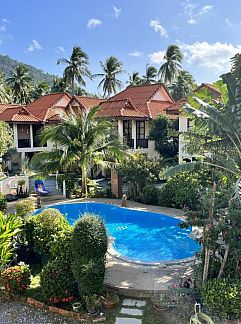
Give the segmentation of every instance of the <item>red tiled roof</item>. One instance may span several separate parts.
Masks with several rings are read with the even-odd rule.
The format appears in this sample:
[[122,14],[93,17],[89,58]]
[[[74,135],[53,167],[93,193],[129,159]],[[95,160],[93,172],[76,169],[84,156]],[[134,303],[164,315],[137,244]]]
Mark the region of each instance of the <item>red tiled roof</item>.
[[214,93],[218,96],[221,96],[221,93],[214,85],[206,83],[203,83],[197,87],[194,91],[195,92],[196,92],[203,88],[207,88],[210,91]]
[[0,113],[1,113],[7,109],[19,107],[21,107],[21,105],[17,104],[0,104]]
[[74,100],[74,99],[86,110],[90,110],[88,109],[92,108],[96,106],[100,106],[99,105],[106,100],[103,99],[90,97],[80,96],[76,96],[72,99]]
[[[173,100],[169,94],[167,90],[163,84],[150,84],[152,85],[147,85],[128,87],[123,91],[110,98],[111,101],[120,100],[130,98],[135,108],[151,118],[155,117],[159,113],[163,113],[163,106],[152,105],[153,111],[148,104],[152,99],[156,99],[153,97],[160,91],[162,98],[157,101],[160,102],[166,102],[169,104],[173,102]],[[154,113],[154,116],[151,114]]]
[[26,123],[33,122],[41,122],[41,120],[33,115],[24,107],[17,107],[13,108],[11,107],[0,113],[0,120],[8,122],[28,122]]
[[183,98],[165,108],[164,110],[168,113],[168,112],[173,111],[179,112],[179,111],[184,104],[187,103],[187,99],[185,98]]
[[43,121],[48,121],[48,116],[51,115],[52,117],[51,109],[57,107],[60,109],[65,110],[67,107],[71,99],[70,95],[66,93],[56,93],[54,94],[49,94],[42,97],[29,104],[26,106],[30,113],[31,113],[35,116]]
[[154,118],[161,114],[165,112],[165,110],[169,105],[170,107],[170,102],[166,101],[160,102],[162,101],[150,101],[152,102],[148,103],[149,110],[152,118]]
[[108,100],[100,104],[100,109],[97,113],[97,117],[118,117],[122,118],[126,117],[139,118],[148,118],[148,116],[144,114],[134,107],[134,106],[130,98],[126,98],[128,99],[112,100]]

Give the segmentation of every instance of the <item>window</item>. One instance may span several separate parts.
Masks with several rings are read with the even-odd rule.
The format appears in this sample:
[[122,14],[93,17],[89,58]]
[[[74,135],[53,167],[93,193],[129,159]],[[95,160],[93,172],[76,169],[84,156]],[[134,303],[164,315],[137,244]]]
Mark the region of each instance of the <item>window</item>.
[[125,139],[131,139],[132,137],[132,122],[129,120],[124,120],[123,123],[123,136],[127,138]]
[[145,122],[143,121],[137,121],[136,124],[136,135],[137,139],[145,139]]
[[189,129],[193,127],[194,126],[194,122],[191,118],[187,118],[187,129]]

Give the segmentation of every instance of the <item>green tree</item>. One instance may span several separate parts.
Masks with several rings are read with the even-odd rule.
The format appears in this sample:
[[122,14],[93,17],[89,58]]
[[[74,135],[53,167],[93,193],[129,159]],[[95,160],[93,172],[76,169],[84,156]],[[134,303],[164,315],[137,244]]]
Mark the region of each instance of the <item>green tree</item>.
[[142,84],[151,84],[156,83],[156,79],[158,72],[156,68],[147,64],[146,67],[146,71],[144,76],[143,74]]
[[164,56],[165,63],[162,64],[159,70],[159,74],[164,83],[171,83],[174,81],[178,74],[181,69],[181,64],[183,59],[183,55],[180,50],[180,48],[176,45],[171,45],[169,46],[168,46],[167,50]]
[[11,98],[9,93],[9,89],[7,87],[5,77],[3,74],[3,73],[0,72],[0,104],[5,103],[9,103]]
[[181,71],[180,71],[175,81],[170,85],[169,89],[172,96],[175,101],[177,101],[181,99],[186,97],[191,94],[194,84],[194,80],[192,76],[189,72],[183,70]]
[[88,68],[89,61],[88,60],[88,55],[78,46],[74,46],[73,49],[72,53],[69,59],[63,58],[61,58],[57,60],[57,64],[64,63],[62,64],[68,65],[67,66],[64,71],[63,76],[64,82],[65,82],[71,86],[71,92],[73,96],[75,93],[75,80],[79,85],[84,86],[86,85],[84,78],[86,77],[91,79],[92,75]]
[[29,73],[26,67],[22,65],[18,65],[13,73],[11,77],[7,78],[7,84],[10,86],[14,102],[15,103],[25,105],[31,101],[30,90],[31,92],[32,86],[32,81],[30,77],[29,78]]
[[[0,121],[0,159],[12,146],[13,148],[14,143],[13,136],[13,132],[11,128],[6,122],[2,121]],[[2,170],[2,163],[0,163],[0,173]]]
[[128,78],[127,84],[130,86],[137,86],[141,84],[142,82],[142,80],[139,74],[139,72],[134,72],[130,75],[129,76],[129,80]]
[[51,93],[62,93],[68,91],[68,86],[63,78],[57,77],[53,79],[53,83],[51,87]]
[[100,77],[104,78],[99,82],[98,88],[102,87],[103,91],[104,97],[110,97],[112,93],[116,94],[117,90],[121,88],[122,84],[121,80],[117,79],[118,76],[122,73],[123,73],[123,65],[116,57],[112,56],[108,57],[105,62],[100,61],[100,64],[102,68],[103,72],[104,73],[95,74],[95,77]]
[[35,88],[33,89],[32,93],[32,97],[33,99],[37,99],[45,95],[50,93],[50,87],[48,83],[44,82],[39,82]]
[[99,107],[95,107],[88,112],[82,112],[77,117],[74,113],[67,115],[62,115],[62,122],[56,125],[52,125],[45,127],[41,134],[41,140],[42,144],[48,141],[55,143],[55,148],[49,152],[42,152],[38,153],[33,157],[32,162],[33,167],[39,168],[45,173],[56,171],[60,169],[81,172],[82,176],[82,190],[84,195],[87,195],[87,174],[94,165],[110,166],[115,164],[124,154],[121,143],[119,141],[117,135],[114,131],[111,121],[95,118]]
[[160,115],[152,121],[151,127],[149,133],[149,139],[155,141],[155,147],[156,151],[160,154],[162,158],[167,159],[177,159],[178,147],[178,142],[179,144],[178,137],[178,119],[173,120],[169,118],[165,115]]

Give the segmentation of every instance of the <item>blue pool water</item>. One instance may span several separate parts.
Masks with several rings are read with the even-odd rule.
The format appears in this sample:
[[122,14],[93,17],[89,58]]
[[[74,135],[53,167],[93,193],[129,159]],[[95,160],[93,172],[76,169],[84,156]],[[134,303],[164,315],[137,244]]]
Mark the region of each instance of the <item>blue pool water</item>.
[[80,203],[62,204],[46,207],[49,208],[56,208],[62,213],[66,215],[68,221],[72,226],[78,218],[86,212],[93,213],[99,215],[104,221],[109,235],[115,238],[114,245],[115,250],[125,257],[132,260],[143,262],[156,262],[167,261],[192,257],[194,253],[200,250],[200,245],[188,236],[191,232],[191,228],[187,229],[182,229],[178,226],[180,220],[158,213],[135,210],[120,207],[113,205],[101,203],[89,203]]

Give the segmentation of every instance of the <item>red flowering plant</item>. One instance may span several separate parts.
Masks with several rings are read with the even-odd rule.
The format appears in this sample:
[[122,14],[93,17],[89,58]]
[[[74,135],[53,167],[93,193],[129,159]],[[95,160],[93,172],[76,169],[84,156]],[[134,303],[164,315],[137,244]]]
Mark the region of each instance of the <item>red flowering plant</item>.
[[20,294],[24,293],[29,286],[31,282],[31,273],[28,265],[21,263],[21,264],[7,268],[1,274],[1,282],[4,287],[6,293],[10,295],[19,294]]

